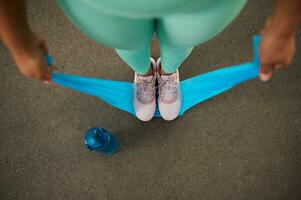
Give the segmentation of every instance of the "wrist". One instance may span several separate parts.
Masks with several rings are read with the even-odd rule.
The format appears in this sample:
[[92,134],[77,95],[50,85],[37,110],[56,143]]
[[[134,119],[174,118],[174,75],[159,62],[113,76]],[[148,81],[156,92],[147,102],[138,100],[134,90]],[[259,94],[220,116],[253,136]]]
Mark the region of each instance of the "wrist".
[[287,38],[294,37],[296,34],[298,26],[298,23],[293,20],[285,19],[280,17],[276,15],[272,16],[270,16],[267,21],[264,29],[265,31],[275,36],[276,37],[283,38]]

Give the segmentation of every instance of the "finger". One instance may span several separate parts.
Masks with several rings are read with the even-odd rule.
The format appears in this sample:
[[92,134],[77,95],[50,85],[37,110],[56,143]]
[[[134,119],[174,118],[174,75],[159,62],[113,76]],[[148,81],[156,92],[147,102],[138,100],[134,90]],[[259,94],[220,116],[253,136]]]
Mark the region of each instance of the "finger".
[[47,81],[51,81],[51,72],[49,71],[46,71],[42,72],[41,76],[41,80]]
[[51,66],[46,65],[46,69],[45,70],[49,72],[51,72],[55,69],[53,68],[55,67]]
[[283,64],[277,63],[274,68],[276,69],[274,70],[279,70],[284,68],[285,66]]
[[38,80],[47,81],[51,81],[51,72],[50,70],[46,68],[46,65],[45,67],[38,69],[35,74],[37,75],[35,75]]
[[54,66],[51,66],[51,70],[53,71],[54,70],[59,70],[59,68]]
[[272,73],[274,70],[274,65],[272,64],[267,64],[261,63],[260,72],[261,73],[265,74]]
[[44,74],[40,76],[39,79],[39,80],[46,81],[50,82],[51,80],[51,75],[49,74]]
[[260,33],[261,36],[263,36],[265,32],[264,30],[261,30]]
[[260,79],[263,81],[268,81],[271,77],[274,70],[274,69],[273,65],[261,65],[260,72]]
[[59,68],[55,66],[48,66],[47,64],[47,68],[50,72],[55,71],[59,71]]
[[260,76],[260,80],[265,82],[269,80],[270,80],[271,76],[272,76],[272,72],[268,72],[270,73],[261,73]]
[[51,82],[52,81],[43,81],[44,84],[49,85]]

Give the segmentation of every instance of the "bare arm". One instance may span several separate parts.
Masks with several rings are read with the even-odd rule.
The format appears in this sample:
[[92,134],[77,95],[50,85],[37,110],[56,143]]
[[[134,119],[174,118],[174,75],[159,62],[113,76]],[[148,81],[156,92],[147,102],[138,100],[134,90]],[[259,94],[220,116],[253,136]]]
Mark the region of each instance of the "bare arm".
[[0,37],[3,42],[7,47],[14,58],[19,69],[24,75],[34,78],[49,81],[50,79],[50,69],[46,65],[44,58],[44,54],[46,53],[47,49],[44,41],[34,34],[31,30],[28,24],[26,13],[26,0],[0,0]]
[[301,22],[301,0],[277,0],[273,15],[268,18],[265,26],[262,32],[262,41],[260,45],[260,49],[261,71],[260,75],[261,79],[265,81],[270,79],[271,76],[274,71],[285,68],[291,63],[295,50],[295,36]]
[[0,34],[1,38],[7,47],[8,47],[12,54],[15,54],[21,51],[27,51],[24,49],[30,46],[28,38],[30,38],[31,32],[27,21],[26,14],[25,0],[0,0]]
[[301,1],[299,0],[278,0],[276,4],[274,15],[273,14],[272,18],[277,24],[277,29],[279,33],[279,34],[286,35],[294,35],[298,29],[299,26],[301,21]]

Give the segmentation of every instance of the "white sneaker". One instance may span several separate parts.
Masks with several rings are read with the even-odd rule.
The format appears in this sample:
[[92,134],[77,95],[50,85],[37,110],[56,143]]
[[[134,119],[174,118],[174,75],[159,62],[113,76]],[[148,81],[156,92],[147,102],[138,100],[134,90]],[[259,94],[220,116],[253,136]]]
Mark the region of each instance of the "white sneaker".
[[142,121],[148,121],[152,119],[154,115],[156,108],[156,97],[155,99],[156,91],[156,63],[154,59],[150,58],[151,62],[151,66],[153,71],[153,74],[148,76],[142,76],[135,73],[134,84],[134,96],[133,100],[134,108],[137,118],[141,120]]
[[158,104],[160,113],[163,119],[167,120],[168,121],[175,119],[179,114],[181,109],[182,103],[182,99],[180,87],[179,71],[178,70],[172,74],[168,75],[160,75],[161,62],[161,58],[160,57],[157,61],[157,77],[159,85],[159,93]]

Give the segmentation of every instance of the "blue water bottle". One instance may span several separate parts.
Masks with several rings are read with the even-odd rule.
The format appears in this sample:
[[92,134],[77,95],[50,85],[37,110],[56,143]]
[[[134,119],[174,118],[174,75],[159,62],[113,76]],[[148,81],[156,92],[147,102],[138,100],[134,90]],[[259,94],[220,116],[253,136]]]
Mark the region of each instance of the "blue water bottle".
[[117,139],[106,130],[102,128],[98,128],[96,127],[88,130],[85,136],[85,143],[86,147],[92,151],[101,152],[108,155],[111,155],[117,152],[119,145],[119,143]]

